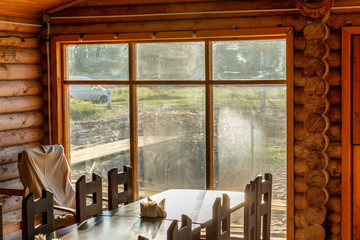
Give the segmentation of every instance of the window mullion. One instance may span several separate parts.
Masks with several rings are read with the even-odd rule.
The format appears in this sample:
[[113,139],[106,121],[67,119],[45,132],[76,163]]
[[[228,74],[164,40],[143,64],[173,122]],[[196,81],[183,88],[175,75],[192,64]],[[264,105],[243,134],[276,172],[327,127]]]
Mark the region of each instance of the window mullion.
[[130,125],[130,164],[133,168],[133,189],[134,199],[137,200],[139,196],[138,181],[138,148],[137,115],[137,103],[135,77],[136,79],[135,72],[136,66],[135,47],[135,43],[129,43],[129,78],[130,82],[129,87],[129,111]]
[[213,86],[210,82],[212,78],[212,61],[211,46],[211,42],[206,41],[205,46],[205,88],[206,86],[205,94],[206,116],[206,189],[214,189],[214,169],[213,164],[214,166],[213,159],[214,161],[213,154],[213,90]]

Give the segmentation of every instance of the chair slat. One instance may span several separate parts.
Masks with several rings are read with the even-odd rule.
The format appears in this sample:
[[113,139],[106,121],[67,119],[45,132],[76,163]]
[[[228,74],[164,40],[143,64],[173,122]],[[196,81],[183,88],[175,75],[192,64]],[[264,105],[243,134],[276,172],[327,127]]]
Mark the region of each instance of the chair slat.
[[[116,168],[111,169],[108,173],[108,198],[109,202],[108,206],[109,210],[112,210],[118,207],[118,205],[122,203],[127,204],[131,202],[133,202],[133,186],[132,181],[133,183],[132,174],[132,167],[128,166],[124,166],[123,168],[123,172],[118,172],[118,169]],[[124,185],[124,191],[119,193],[118,186],[120,185]]]

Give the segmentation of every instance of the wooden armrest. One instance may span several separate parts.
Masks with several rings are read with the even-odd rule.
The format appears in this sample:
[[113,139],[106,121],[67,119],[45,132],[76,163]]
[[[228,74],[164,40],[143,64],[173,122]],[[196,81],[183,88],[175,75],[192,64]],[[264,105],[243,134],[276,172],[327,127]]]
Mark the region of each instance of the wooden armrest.
[[7,195],[11,195],[22,196],[24,197],[29,194],[29,190],[28,188],[20,189],[14,189],[0,188],[0,194]]
[[76,210],[72,208],[64,207],[65,206],[54,205],[54,209],[62,211],[67,212],[75,216],[76,218]]

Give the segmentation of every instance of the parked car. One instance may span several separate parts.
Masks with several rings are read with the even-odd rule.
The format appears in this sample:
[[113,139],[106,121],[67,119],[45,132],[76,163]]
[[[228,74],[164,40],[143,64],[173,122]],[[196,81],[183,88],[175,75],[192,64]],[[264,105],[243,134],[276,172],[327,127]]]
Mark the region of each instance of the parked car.
[[[69,94],[71,98],[83,100],[87,101],[91,101],[100,103],[104,103],[108,102],[109,98],[111,101],[111,89],[106,89],[99,85],[70,85],[69,90]],[[81,76],[72,76],[71,75],[70,80],[91,80],[90,78]]]

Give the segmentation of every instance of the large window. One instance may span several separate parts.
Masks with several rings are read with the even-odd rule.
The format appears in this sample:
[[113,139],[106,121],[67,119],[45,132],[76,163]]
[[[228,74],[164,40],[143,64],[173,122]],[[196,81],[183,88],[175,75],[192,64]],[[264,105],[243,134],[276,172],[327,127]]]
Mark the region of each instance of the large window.
[[[245,185],[259,174],[269,172],[273,174],[274,181],[273,190],[273,236],[285,238],[286,228],[287,143],[287,88],[289,80],[287,33],[280,35],[212,38],[194,39],[195,38],[139,41],[128,41],[92,43],[62,43],[64,62],[60,89],[64,90],[61,104],[64,108],[63,129],[59,135],[63,136],[65,148],[71,163],[73,182],[83,174],[88,175],[93,172],[102,175],[106,183],[107,171],[114,166],[121,169],[124,164],[130,164],[134,167],[136,192],[140,198],[171,188],[217,189],[224,190],[244,191]],[[241,216],[236,220],[241,225]]]

